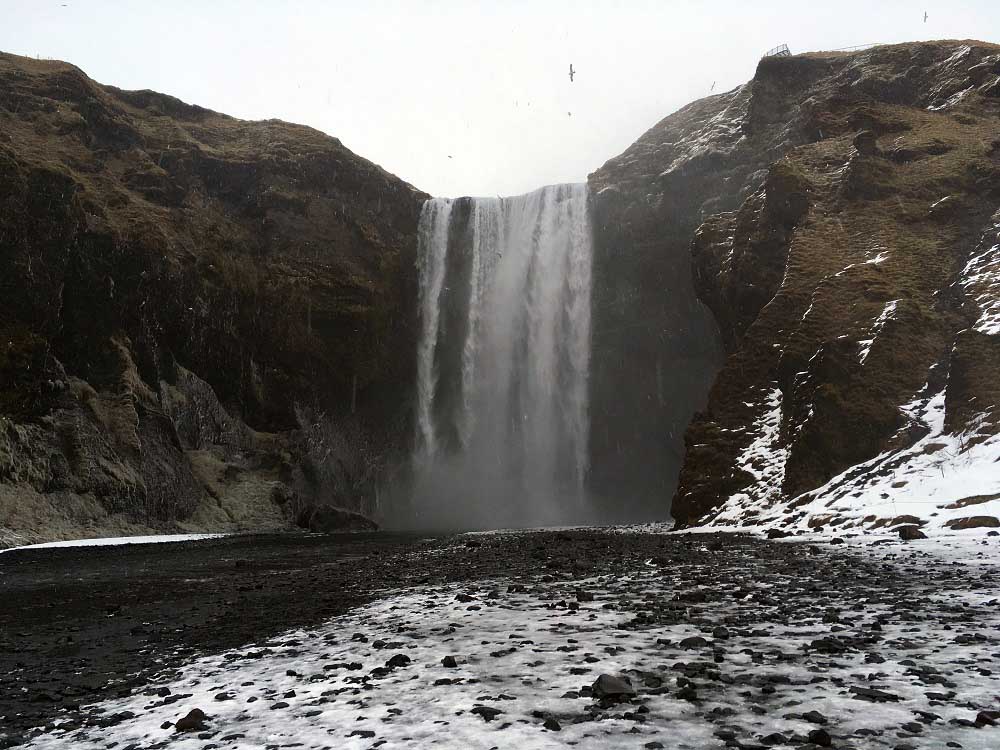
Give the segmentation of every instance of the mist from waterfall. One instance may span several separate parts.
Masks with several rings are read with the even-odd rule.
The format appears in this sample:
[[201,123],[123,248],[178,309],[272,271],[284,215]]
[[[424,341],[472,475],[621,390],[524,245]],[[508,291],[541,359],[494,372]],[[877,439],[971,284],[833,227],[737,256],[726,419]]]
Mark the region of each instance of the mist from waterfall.
[[413,488],[401,525],[443,529],[512,527],[582,522],[590,518],[584,492],[588,451],[588,386],[592,250],[585,184],[547,186],[526,195],[508,198],[431,199],[424,205],[419,229],[420,337],[418,345],[416,439]]

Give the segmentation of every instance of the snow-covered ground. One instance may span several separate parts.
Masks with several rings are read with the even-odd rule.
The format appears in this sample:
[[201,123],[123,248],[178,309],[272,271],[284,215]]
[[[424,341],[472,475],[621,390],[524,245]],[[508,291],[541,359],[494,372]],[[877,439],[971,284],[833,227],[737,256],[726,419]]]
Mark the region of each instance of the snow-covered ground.
[[[714,554],[695,537],[665,537],[665,544],[693,544],[704,564],[666,565],[651,559],[627,575],[605,575],[579,580],[543,574],[517,580],[489,580],[460,587],[424,587],[399,591],[315,629],[291,631],[268,642],[197,659],[178,672],[165,674],[141,694],[89,708],[92,726],[67,725],[34,738],[30,748],[172,747],[444,748],[721,748],[733,737],[749,746],[807,746],[807,737],[823,747],[827,733],[837,748],[940,748],[951,741],[968,750],[1000,748],[1000,729],[985,722],[1000,706],[1000,546],[995,538],[969,537],[911,543],[854,538],[843,545],[794,545],[784,548],[799,556],[770,564],[738,544]],[[589,688],[602,673],[630,679],[638,694],[623,702],[595,699]],[[196,707],[209,716],[202,729],[178,732],[172,724]]]
[[92,546],[109,546],[177,542],[218,538],[225,534],[209,534],[186,534],[164,535],[134,536],[99,538],[89,538],[54,542],[50,542],[27,545],[5,549],[0,549],[0,554],[16,550]]

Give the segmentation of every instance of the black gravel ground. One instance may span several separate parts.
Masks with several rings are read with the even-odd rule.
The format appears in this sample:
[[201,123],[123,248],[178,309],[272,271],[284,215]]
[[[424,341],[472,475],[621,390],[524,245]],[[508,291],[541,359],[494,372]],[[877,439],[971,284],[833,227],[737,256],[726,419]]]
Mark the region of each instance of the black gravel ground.
[[[0,747],[17,745],[62,722],[87,722],[79,706],[130,695],[154,673],[183,664],[198,654],[218,652],[269,638],[291,628],[315,625],[399,588],[417,585],[461,589],[480,581],[529,577],[542,583],[629,573],[645,566],[671,571],[669,586],[624,608],[635,616],[627,627],[649,629],[695,617],[711,634],[711,609],[737,599],[741,611],[729,624],[752,623],[755,608],[770,621],[790,623],[811,616],[828,623],[834,634],[816,641],[812,649],[879,651],[879,636],[865,623],[862,635],[852,635],[864,617],[860,598],[889,607],[917,632],[923,619],[947,617],[958,635],[988,639],[985,651],[999,651],[997,632],[980,632],[976,608],[964,604],[953,611],[920,605],[927,592],[943,585],[957,592],[983,588],[982,572],[941,562],[919,570],[824,545],[777,543],[736,535],[675,536],[590,530],[499,535],[443,537],[386,534],[245,536],[187,543],[13,551],[0,556]],[[748,580],[778,584],[760,592],[747,587]],[[729,747],[751,747],[738,737],[723,737]],[[997,669],[991,658],[978,666],[989,674]]]

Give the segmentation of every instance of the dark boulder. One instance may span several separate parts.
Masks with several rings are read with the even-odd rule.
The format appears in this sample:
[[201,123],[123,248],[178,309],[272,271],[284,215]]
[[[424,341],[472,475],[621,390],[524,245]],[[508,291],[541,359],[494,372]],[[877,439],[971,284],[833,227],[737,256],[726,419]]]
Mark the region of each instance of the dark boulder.
[[681,640],[679,644],[682,649],[692,649],[703,648],[708,645],[708,640],[701,636],[691,636]]
[[808,741],[821,747],[831,747],[832,743],[832,739],[829,733],[825,729],[819,728],[809,732],[807,736]]
[[390,668],[396,668],[408,666],[412,659],[404,654],[395,654],[386,662],[386,666]]
[[636,695],[636,691],[627,678],[617,676],[609,674],[601,674],[591,687],[594,696],[601,699],[627,699]]
[[848,691],[858,699],[873,702],[897,702],[901,700],[899,696],[888,692],[873,688],[859,687],[850,687]]
[[377,531],[379,527],[374,521],[358,513],[331,506],[319,506],[308,511],[302,525],[310,531],[317,533],[353,532]]
[[901,539],[907,541],[925,539],[928,537],[915,525],[905,525],[898,528],[897,531]]
[[505,712],[495,708],[485,706],[477,705],[471,711],[472,714],[480,716],[484,722],[491,722],[498,716]]
[[208,717],[201,709],[195,708],[176,722],[174,726],[176,732],[186,732],[201,731],[206,729],[206,722]]

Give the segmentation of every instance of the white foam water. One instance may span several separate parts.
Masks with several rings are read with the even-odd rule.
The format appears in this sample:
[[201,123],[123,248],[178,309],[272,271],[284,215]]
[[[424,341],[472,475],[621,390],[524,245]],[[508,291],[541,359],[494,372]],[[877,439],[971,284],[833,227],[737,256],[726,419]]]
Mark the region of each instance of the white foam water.
[[428,527],[466,528],[534,525],[583,519],[583,491],[588,451],[588,374],[590,354],[591,238],[585,184],[553,185],[513,198],[431,199],[424,206],[420,224],[419,259],[421,337],[418,346],[417,426],[414,487],[404,524]]

